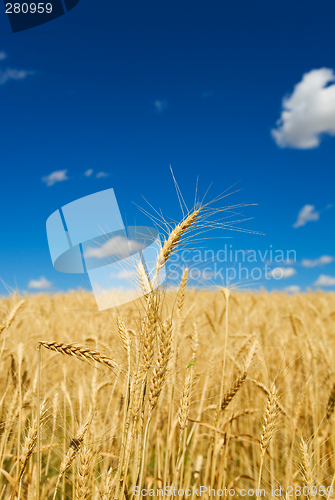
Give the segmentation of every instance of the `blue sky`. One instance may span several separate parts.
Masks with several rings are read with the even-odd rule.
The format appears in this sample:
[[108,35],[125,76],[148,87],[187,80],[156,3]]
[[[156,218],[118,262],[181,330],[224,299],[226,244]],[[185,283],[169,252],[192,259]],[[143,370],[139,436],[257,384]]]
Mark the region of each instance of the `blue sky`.
[[[243,223],[243,227],[265,234],[221,233],[234,239],[206,241],[207,247],[217,252],[226,244],[263,253],[269,249],[296,250],[296,262],[281,264],[283,279],[270,278],[236,280],[242,286],[303,290],[320,286],[325,290],[335,290],[334,205],[335,94],[334,77],[335,68],[333,23],[335,7],[332,1],[308,2],[198,2],[96,2],[82,0],[67,14],[41,27],[13,34],[3,9],[0,15],[0,96],[2,107],[0,146],[1,175],[0,192],[1,213],[0,278],[10,287],[34,292],[40,289],[55,291],[79,287],[90,288],[86,276],[60,274],[52,268],[44,224],[50,214],[65,204],[92,193],[113,187],[124,219],[129,223],[149,223],[134,204],[145,205],[142,195],[168,218],[179,220],[181,215],[169,168],[171,164],[186,201],[192,205],[198,175],[200,193],[204,194],[211,183],[208,199],[213,198],[237,182],[241,190],[228,199],[231,204],[245,202],[258,204],[242,210],[244,215],[255,219]],[[208,271],[203,284],[222,284],[221,278]],[[0,293],[7,294],[6,287],[0,283]]]

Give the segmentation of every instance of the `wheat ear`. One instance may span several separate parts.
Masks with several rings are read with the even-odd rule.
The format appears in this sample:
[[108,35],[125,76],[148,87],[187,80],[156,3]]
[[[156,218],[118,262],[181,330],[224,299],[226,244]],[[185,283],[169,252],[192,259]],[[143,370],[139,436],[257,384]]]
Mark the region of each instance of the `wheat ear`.
[[128,364],[128,369],[130,372],[130,353],[131,345],[129,332],[125,325],[125,324],[121,316],[117,316],[117,325],[119,334],[121,339],[122,345],[125,350],[127,354]]
[[149,395],[149,413],[151,414],[157,403],[159,397],[161,393],[164,386],[167,374],[169,361],[171,356],[172,348],[172,334],[173,328],[171,319],[168,319],[166,323],[163,326],[163,330],[161,338],[161,344],[159,350],[158,356],[156,362],[153,372]]
[[190,226],[196,221],[201,210],[201,206],[200,208],[190,213],[180,224],[176,225],[167,238],[164,243],[157,258],[156,263],[156,267],[154,276],[152,282],[153,287],[158,276],[159,272],[164,266],[168,259],[172,253],[176,248],[179,242],[181,237]]
[[229,390],[223,397],[221,404],[221,411],[224,411],[235,397],[241,387],[246,379],[248,371],[255,355],[258,347],[258,341],[256,340],[252,346],[247,357],[242,374],[234,381]]
[[8,329],[14,320],[15,317],[18,312],[25,302],[25,300],[22,300],[18,302],[13,308],[6,319],[0,325],[0,334],[6,329]]
[[334,383],[330,393],[328,401],[327,408],[326,418],[329,419],[332,415],[334,411],[335,407],[335,383]]
[[152,287],[146,270],[141,260],[140,259],[137,268],[138,276],[140,285],[144,296],[145,297],[147,298],[149,293],[152,292]]
[[178,292],[177,299],[177,310],[179,316],[183,308],[186,288],[188,275],[189,269],[187,268],[186,267],[183,273]]
[[259,495],[260,488],[261,484],[262,472],[265,454],[276,431],[277,418],[278,414],[277,399],[278,399],[275,384],[272,384],[267,402],[267,405],[262,428],[262,432],[260,442],[261,456],[259,472],[257,494]]
[[143,359],[143,364],[146,371],[148,371],[152,363],[152,359],[154,351],[154,344],[156,340],[156,336],[158,317],[158,306],[159,308],[158,298],[156,294],[152,292],[149,295],[147,299],[146,311],[143,319],[141,333],[141,352]]
[[69,449],[61,464],[59,473],[54,491],[53,500],[55,500],[57,493],[59,484],[61,479],[64,474],[70,467],[73,461],[77,455],[80,449],[80,447],[89,428],[91,424],[93,418],[93,414],[91,413],[87,421],[81,428],[78,433],[76,437],[71,441]]
[[308,494],[306,497],[307,499],[311,497],[310,493],[314,484],[313,479],[313,473],[312,458],[307,444],[302,437],[300,442],[301,460],[301,472],[303,479],[304,484],[307,488]]
[[44,422],[46,417],[47,409],[47,404],[45,400],[41,406],[40,411],[40,415],[39,419],[36,417],[33,421],[25,441],[20,459],[21,464],[21,468],[11,495],[10,500],[13,500],[16,494],[16,488],[20,481],[24,473],[27,463],[33,452],[36,444],[38,428],[38,421],[41,426]]
[[178,419],[180,427],[180,434],[178,451],[177,456],[177,468],[176,473],[179,474],[180,469],[180,484],[182,484],[184,469],[183,471],[185,449],[186,447],[186,434],[190,403],[191,399],[192,379],[192,370],[186,378],[184,384],[178,414]]
[[38,343],[45,348],[62,354],[74,356],[78,359],[86,361],[94,361],[102,364],[106,366],[113,371],[118,365],[115,360],[97,351],[84,346],[73,344],[68,344],[60,342],[46,342],[42,341]]
[[79,455],[79,462],[77,475],[78,479],[77,486],[76,496],[78,500],[84,500],[88,499],[90,495],[89,489],[89,485],[90,473],[89,475],[91,461],[93,456],[93,454],[89,448],[84,444]]

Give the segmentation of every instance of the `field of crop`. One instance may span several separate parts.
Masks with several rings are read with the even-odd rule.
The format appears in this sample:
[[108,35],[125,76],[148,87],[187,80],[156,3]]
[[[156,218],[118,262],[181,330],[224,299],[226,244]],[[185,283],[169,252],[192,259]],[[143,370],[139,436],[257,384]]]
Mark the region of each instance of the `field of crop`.
[[[231,497],[246,495],[271,498],[271,490],[282,487],[281,496],[307,498],[331,497],[335,469],[334,438],[335,375],[333,354],[335,347],[335,295],[331,293],[311,293],[289,296],[282,293],[185,290],[185,278],[179,290],[153,292],[142,299],[113,310],[98,312],[93,295],[85,292],[2,298],[0,302],[0,351],[1,355],[0,498],[109,499],[139,497],[139,485],[153,496],[161,495],[160,490],[183,495],[198,494],[200,486],[214,488],[217,496]],[[209,495],[202,489],[202,498]]]

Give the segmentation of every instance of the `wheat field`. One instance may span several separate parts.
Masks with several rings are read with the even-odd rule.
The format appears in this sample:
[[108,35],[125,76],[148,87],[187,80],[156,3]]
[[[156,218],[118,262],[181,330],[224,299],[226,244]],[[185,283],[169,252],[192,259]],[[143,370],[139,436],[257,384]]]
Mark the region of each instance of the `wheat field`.
[[[1,319],[1,383],[0,490],[1,498],[37,498],[40,481],[39,498],[90,498],[95,499],[132,498],[137,484],[156,495],[167,486],[176,487],[176,492],[203,485],[237,494],[245,487],[269,499],[272,490],[282,486],[281,496],[291,496],[289,487],[309,487],[309,497],[320,497],[332,485],[335,468],[333,444],[335,391],[333,361],[335,314],[335,295],[331,293],[311,293],[288,296],[282,293],[184,290],[185,279],[178,291],[156,292],[154,304],[150,297],[125,305],[117,310],[97,311],[93,294],[80,291],[53,295],[42,294],[20,297],[13,295],[0,301]],[[40,479],[38,475],[38,447],[40,451]]]

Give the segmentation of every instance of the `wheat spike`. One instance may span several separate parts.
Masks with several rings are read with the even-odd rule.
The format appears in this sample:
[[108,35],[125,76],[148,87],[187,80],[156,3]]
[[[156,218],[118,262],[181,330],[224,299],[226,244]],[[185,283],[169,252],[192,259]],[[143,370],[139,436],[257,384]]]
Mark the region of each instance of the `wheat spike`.
[[141,259],[137,265],[137,269],[139,280],[140,285],[144,296],[145,297],[147,298],[149,293],[152,292],[152,287],[146,270]]
[[9,314],[5,321],[4,320],[0,326],[0,334],[6,329],[8,329],[14,320],[15,317],[18,312],[25,302],[25,300],[21,300],[15,305]]
[[159,397],[164,386],[167,374],[168,368],[168,364],[171,356],[172,338],[172,331],[173,331],[171,319],[168,319],[166,323],[163,325],[163,329],[161,339],[161,343],[156,363],[153,372],[150,389],[149,396],[149,412],[151,413],[155,407],[157,403]]
[[184,303],[185,294],[187,282],[188,274],[189,270],[186,268],[183,273],[178,292],[177,299],[177,308],[178,314],[180,314],[182,310]]
[[326,418],[329,419],[332,415],[334,413],[335,403],[335,383],[334,383],[330,393],[328,401],[327,408]]
[[60,342],[46,342],[42,341],[38,343],[45,348],[62,354],[74,356],[78,359],[88,361],[94,361],[102,364],[106,366],[113,371],[118,365],[116,361],[95,350],[93,350],[87,347],[75,344],[68,344]]
[[[19,461],[23,464],[22,469],[24,468],[27,462],[32,454],[35,447],[37,436],[37,418],[35,418],[29,430],[22,450],[22,454]],[[43,401],[41,405],[40,412],[40,425],[42,425],[46,419],[47,407],[47,402]]]
[[142,325],[141,338],[142,354],[144,367],[148,370],[151,364],[154,350],[154,346],[157,327],[158,311],[158,301],[156,293],[150,293],[147,302],[146,312],[143,321]]
[[[24,473],[27,463],[33,452],[36,444],[37,436],[37,418],[35,418],[32,423],[27,436],[22,450],[22,454],[20,458],[20,461],[22,465],[11,494],[10,500],[14,500],[16,493],[16,488],[20,481]],[[46,401],[44,401],[41,406],[40,411],[40,425],[42,425],[46,418]]]
[[130,349],[130,342],[129,333],[122,318],[119,316],[117,316],[117,323],[118,329],[122,344],[127,353],[129,353]]
[[260,443],[262,453],[265,453],[276,431],[276,426],[278,413],[277,406],[277,393],[276,389],[275,384],[272,384],[267,402],[266,412],[265,412]]
[[86,500],[90,495],[89,487],[90,473],[89,475],[90,470],[90,466],[92,462],[93,454],[89,448],[85,445],[83,445],[79,454],[79,462],[77,476],[78,479],[77,484],[77,488],[76,495],[78,500]]
[[93,414],[91,413],[87,421],[81,428],[78,433],[76,437],[72,439],[69,449],[66,455],[63,459],[61,465],[54,492],[53,500],[55,500],[60,480],[65,472],[69,469],[73,461],[77,455],[83,442],[85,436],[91,424],[93,418]]
[[312,457],[307,444],[302,437],[300,442],[301,460],[301,473],[303,478],[304,484],[308,490],[308,495],[306,495],[306,498],[311,498],[312,487],[314,486],[313,475]]
[[192,354],[193,358],[196,358],[196,356],[199,346],[199,337],[197,321],[195,320],[193,324],[192,332],[191,337],[191,342]]
[[246,379],[248,370],[256,353],[258,346],[258,341],[256,340],[252,346],[247,357],[242,374],[234,381],[229,390],[223,397],[221,404],[221,411],[224,411],[235,397],[242,385]]
[[184,430],[185,426],[186,426],[189,413],[190,400],[191,396],[192,379],[191,372],[186,378],[184,383],[183,390],[180,402],[180,405],[178,413],[178,418],[181,430]]
[[200,208],[194,211],[187,216],[181,223],[176,225],[167,238],[164,243],[157,258],[156,264],[155,274],[151,284],[154,284],[157,278],[159,272],[164,266],[168,259],[172,253],[176,248],[179,242],[181,237],[190,226],[196,221],[201,210],[201,206]]

